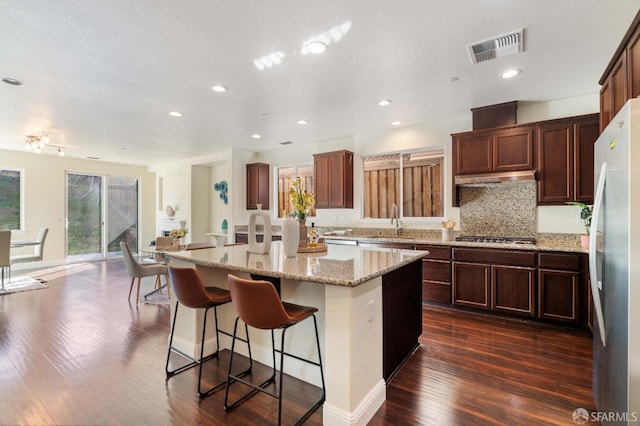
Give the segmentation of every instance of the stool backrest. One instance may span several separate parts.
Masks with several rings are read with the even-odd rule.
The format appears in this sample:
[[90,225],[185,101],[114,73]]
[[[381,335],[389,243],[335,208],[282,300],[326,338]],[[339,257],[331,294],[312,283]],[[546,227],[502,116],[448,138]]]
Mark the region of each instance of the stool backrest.
[[288,315],[283,305],[273,284],[267,281],[243,279],[229,273],[228,278],[229,289],[231,294],[232,301],[240,318],[247,324],[255,328],[262,329],[277,329],[295,323]]
[[190,308],[199,308],[206,307],[211,301],[207,295],[205,290],[205,286],[200,275],[196,269],[188,267],[181,267],[169,266],[168,269],[170,283],[175,294],[180,304]]
[[40,228],[38,233],[36,239],[39,243],[35,248],[35,255],[39,257],[39,261],[43,259],[44,245],[49,229],[47,228]]

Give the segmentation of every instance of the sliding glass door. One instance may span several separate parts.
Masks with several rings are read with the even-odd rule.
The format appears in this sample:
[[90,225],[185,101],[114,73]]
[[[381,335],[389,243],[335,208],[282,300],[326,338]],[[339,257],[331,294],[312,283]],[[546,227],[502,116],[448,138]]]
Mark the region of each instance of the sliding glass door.
[[67,177],[67,257],[75,259],[96,259],[105,258],[120,252],[119,242],[124,241],[128,242],[134,252],[138,250],[138,179],[79,174],[68,172]]

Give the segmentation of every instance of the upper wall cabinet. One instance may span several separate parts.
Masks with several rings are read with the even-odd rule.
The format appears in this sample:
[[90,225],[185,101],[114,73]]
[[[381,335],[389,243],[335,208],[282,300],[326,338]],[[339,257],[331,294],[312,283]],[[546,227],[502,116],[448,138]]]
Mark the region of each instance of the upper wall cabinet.
[[626,102],[629,99],[640,96],[640,13],[639,11],[624,37],[599,82],[602,86],[600,93],[600,132],[604,129]]
[[461,134],[453,135],[453,153],[457,168],[457,174],[469,174],[495,172],[523,170],[533,170],[533,127],[521,126],[517,127],[487,131],[477,131]]
[[252,163],[246,165],[246,210],[256,210],[258,204],[261,204],[263,210],[269,210],[270,207],[269,202],[269,184],[270,186],[269,174],[270,164],[260,163]]
[[328,208],[353,208],[353,153],[345,150],[337,151],[318,154],[314,154],[314,179],[315,209]]
[[536,130],[537,138],[536,144],[538,180],[537,185],[537,200],[539,205],[561,205],[569,201],[580,201],[591,205],[593,201],[594,161],[594,144],[599,134],[598,113],[584,116],[539,123]]

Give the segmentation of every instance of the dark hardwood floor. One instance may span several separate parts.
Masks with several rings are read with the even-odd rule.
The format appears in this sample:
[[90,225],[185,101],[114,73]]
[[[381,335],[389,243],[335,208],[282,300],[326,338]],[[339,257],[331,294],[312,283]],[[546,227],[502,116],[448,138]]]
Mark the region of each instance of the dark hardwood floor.
[[[169,306],[127,303],[129,280],[121,259],[104,262],[82,263],[32,272],[30,276],[46,278],[49,289],[0,296],[0,424],[130,425],[234,425],[275,424],[277,403],[266,395],[257,395],[231,413],[225,413],[222,407],[224,390],[200,401],[196,395],[197,370],[193,369],[165,381],[164,366],[169,328]],[[458,312],[428,306],[423,309],[423,332],[418,349],[387,386],[387,400],[372,420],[370,425],[456,425],[479,424],[512,425],[572,425],[572,410],[581,407],[594,411],[591,393],[591,339],[586,332]],[[287,377],[282,424],[290,424],[318,394],[315,387]],[[220,361],[207,362],[204,375],[212,382],[223,377],[228,353],[223,353]],[[322,413],[319,409],[306,422],[310,425],[322,425]],[[254,370],[253,378],[267,377],[268,369],[258,365]],[[235,395],[242,391],[239,385],[231,388]]]

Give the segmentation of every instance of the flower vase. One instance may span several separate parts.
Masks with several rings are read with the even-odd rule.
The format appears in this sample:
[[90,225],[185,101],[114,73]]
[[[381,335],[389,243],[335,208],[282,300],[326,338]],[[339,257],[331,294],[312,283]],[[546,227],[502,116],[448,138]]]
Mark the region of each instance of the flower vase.
[[285,218],[282,228],[282,241],[284,253],[287,258],[295,257],[297,253],[300,236],[300,227],[298,222],[292,217]]
[[304,219],[298,219],[299,227],[299,238],[298,247],[307,247],[308,244],[307,239],[307,233],[306,220]]

